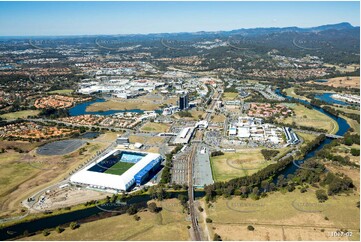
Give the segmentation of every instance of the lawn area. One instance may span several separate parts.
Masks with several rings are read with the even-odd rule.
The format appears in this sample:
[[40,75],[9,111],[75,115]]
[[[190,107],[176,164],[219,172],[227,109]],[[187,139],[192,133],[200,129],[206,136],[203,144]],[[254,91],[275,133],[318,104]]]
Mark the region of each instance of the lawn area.
[[303,96],[300,96],[295,93],[295,88],[293,87],[283,90],[286,92],[287,96],[293,97],[298,99],[310,101],[309,99]]
[[[242,240],[333,240],[336,238],[330,236],[329,232],[342,228],[353,232],[353,236],[348,239],[353,240],[359,240],[359,210],[356,206],[357,201],[359,201],[359,194],[354,194],[331,197],[324,203],[319,203],[315,196],[315,192],[310,189],[305,193],[301,193],[297,188],[295,191],[286,193],[276,192],[258,200],[248,199],[243,200],[238,197],[230,199],[218,198],[216,202],[209,208],[206,207],[207,216],[213,220],[212,225],[213,229],[212,233],[218,233],[223,240],[233,241]],[[253,225],[254,231],[247,231],[247,225]],[[330,220],[325,220],[326,216]],[[321,229],[326,229],[322,233]]]
[[47,237],[43,236],[41,233],[34,236],[23,238],[23,240],[57,240],[61,241],[74,240],[113,240],[124,241],[128,240],[133,241],[150,241],[154,240],[167,241],[185,241],[189,240],[188,230],[186,226],[191,223],[186,221],[186,214],[182,213],[182,208],[177,199],[171,199],[160,202],[157,202],[159,206],[163,207],[162,211],[156,214],[148,211],[137,212],[137,215],[141,218],[138,222],[132,216],[125,214],[111,217],[83,224],[76,230],[72,230],[67,227],[63,232],[59,234],[54,231]]
[[104,102],[98,102],[91,105],[86,108],[86,111],[91,112],[103,111],[114,110],[128,110],[137,109],[149,111],[157,109],[159,109],[161,104],[159,103],[151,102],[143,100],[135,99],[131,99],[127,100],[123,100],[115,101],[112,100]]
[[328,82],[322,84],[335,87],[346,87],[359,88],[360,86],[360,77],[358,76],[346,77],[346,76],[344,77],[337,77],[329,79],[328,78]]
[[350,126],[350,127],[354,129],[354,133],[355,132],[359,134],[360,134],[360,124],[355,120],[349,118],[342,115],[340,115],[341,117],[345,119]]
[[136,163],[122,162],[118,161],[118,162],[106,170],[104,173],[117,175],[121,175],[134,165]]
[[295,116],[289,117],[284,120],[284,123],[288,124],[292,124],[295,121],[296,125],[312,127],[320,129],[326,129],[328,133],[335,134],[338,130],[338,125],[336,121],[324,114],[318,111],[313,109],[309,109],[304,106],[300,104],[297,104],[296,106],[292,108],[295,114]]
[[347,113],[360,114],[360,110],[348,109],[349,108],[337,107],[331,107],[337,110],[343,111],[343,112]]
[[50,94],[70,94],[74,92],[74,90],[70,89],[64,89],[60,90],[56,90],[48,92]]
[[146,136],[130,135],[129,138],[129,142],[132,143],[140,143],[149,145],[153,145],[163,143],[163,142],[165,139],[165,137],[155,136],[151,136],[153,137]]
[[1,172],[0,179],[0,201],[2,201],[5,196],[10,192],[11,192],[13,188],[34,176],[35,174],[40,172],[40,170],[29,165],[29,163],[24,160],[21,154],[13,151],[9,151],[0,155],[0,168]]
[[170,98],[164,98],[160,95],[147,95],[143,96],[133,99],[118,99],[114,98],[107,101],[99,103],[95,103],[87,107],[86,111],[93,111],[91,112],[97,111],[120,110],[127,110],[138,109],[148,111],[159,109],[162,105],[167,104],[171,104],[175,105],[178,99],[178,98],[174,97]]
[[225,153],[224,155],[213,157],[211,157],[211,166],[212,170],[213,178],[216,182],[221,181],[227,181],[234,178],[239,177],[250,175],[265,167],[271,163],[265,161],[260,149],[243,149],[233,153]]
[[1,118],[8,119],[26,118],[29,116],[35,116],[39,114],[40,112],[40,110],[22,110],[24,111],[20,111],[8,113],[0,115]]
[[206,114],[207,113],[203,111],[191,110],[190,113],[191,113],[194,120],[199,120],[199,116],[201,116],[201,119],[205,118]]
[[143,125],[140,129],[141,131],[146,132],[167,132],[169,129],[170,125],[161,123],[147,122],[147,123]]
[[230,92],[224,92],[222,98],[223,96],[223,100],[232,100],[236,99],[237,96],[238,98],[238,93]]
[[301,132],[296,132],[296,134],[304,140],[304,143],[301,145],[302,147],[307,145],[310,142],[314,140],[317,136],[317,135],[307,133]]
[[220,114],[218,115],[212,115],[211,118],[212,116],[211,122],[217,122],[215,123],[220,122],[224,122],[226,118],[224,115]]

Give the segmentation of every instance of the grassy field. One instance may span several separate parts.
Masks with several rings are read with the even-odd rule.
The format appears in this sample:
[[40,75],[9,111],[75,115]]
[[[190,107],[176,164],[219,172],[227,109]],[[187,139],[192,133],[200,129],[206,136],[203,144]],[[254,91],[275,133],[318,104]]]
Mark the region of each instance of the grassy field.
[[95,103],[87,107],[86,111],[92,111],[92,112],[96,111],[119,110],[124,110],[139,109],[149,111],[159,109],[164,104],[176,104],[177,100],[178,99],[174,97],[165,99],[160,95],[147,95],[143,96],[133,99],[116,99],[114,98],[105,102],[99,103]]
[[310,83],[322,85],[325,85],[335,87],[347,87],[356,88],[360,88],[360,78],[359,76],[355,76],[349,77],[345,76],[343,77],[339,77],[328,79],[327,80],[329,81],[325,82],[318,82],[310,81]]
[[61,234],[59,234],[52,230],[50,235],[46,237],[40,234],[22,239],[24,240],[58,240],[62,241],[67,240],[115,240],[122,241],[126,240],[141,241],[150,241],[154,240],[167,241],[184,241],[189,240],[189,235],[187,227],[185,227],[191,223],[186,221],[186,214],[182,213],[182,208],[179,204],[179,201],[175,199],[161,201],[156,203],[164,209],[157,214],[149,212],[138,212],[137,215],[140,216],[140,220],[136,221],[133,217],[127,214],[119,215],[83,224],[77,230],[71,230],[70,228],[66,228]]
[[111,101],[101,102],[95,103],[87,107],[86,111],[91,112],[103,111],[114,110],[126,110],[139,109],[148,111],[157,109],[161,108],[159,103],[155,103],[144,101],[132,99],[128,99],[130,100],[115,101]]
[[12,216],[20,213],[21,207],[20,202],[36,192],[67,177],[69,172],[73,170],[92,156],[101,149],[103,149],[111,143],[99,142],[108,135],[104,134],[95,139],[88,145],[84,147],[86,149],[81,156],[77,150],[65,156],[52,156],[50,160],[47,156],[37,155],[34,148],[42,143],[32,143],[8,141],[4,141],[0,142],[0,146],[6,147],[10,145],[19,147],[31,151],[28,153],[17,153],[12,150],[8,150],[5,154],[0,154],[0,212],[0,216]]
[[156,136],[152,137],[145,136],[131,135],[130,134],[129,139],[130,143],[140,143],[144,144],[151,145],[159,144],[163,142],[165,138],[163,137]]
[[336,121],[324,114],[318,111],[311,109],[309,109],[302,105],[298,104],[293,108],[292,108],[296,116],[289,117],[284,120],[284,123],[288,124],[292,124],[293,121],[297,124],[295,125],[307,126],[322,129],[326,129],[328,133],[330,133],[335,134],[338,130],[338,125]]
[[199,120],[199,115],[201,115],[201,119],[205,118],[206,114],[204,111],[191,110],[190,113],[191,113],[194,120]]
[[265,161],[260,149],[242,149],[244,150],[239,150],[235,153],[225,153],[224,155],[213,157],[211,157],[211,164],[214,181],[226,181],[234,178],[239,177],[250,175],[265,167],[271,163]]
[[334,109],[342,111],[346,113],[359,114],[360,114],[360,110],[348,109],[349,108],[339,107],[333,107]]
[[122,162],[118,162],[112,166],[103,173],[118,175],[121,175],[134,165],[136,163]]
[[[359,201],[359,194],[352,194],[349,196],[341,195],[343,196],[330,197],[325,203],[319,203],[316,198],[315,193],[311,190],[303,194],[297,189],[293,192],[284,194],[277,192],[259,200],[246,199],[242,201],[239,197],[228,200],[220,197],[210,208],[206,208],[207,216],[213,220],[212,226],[213,230],[211,234],[215,233],[219,234],[223,240],[326,240],[330,240],[341,239],[336,237],[330,237],[329,232],[335,231],[343,228],[353,232],[353,236],[349,238],[351,240],[359,240],[359,210],[356,206],[357,201]],[[254,231],[247,231],[247,225],[253,225]],[[341,240],[349,240],[344,236]],[[325,220],[326,216],[330,220]]]
[[50,94],[70,94],[74,92],[72,89],[63,89],[61,90],[56,90],[48,92]]
[[297,95],[295,92],[295,88],[293,87],[283,90],[286,92],[287,96],[288,96],[299,99],[304,100],[310,101],[310,99],[306,98],[307,97]]
[[161,123],[147,122],[147,123],[143,125],[140,129],[141,131],[146,132],[167,132],[169,129],[170,125]]
[[348,66],[342,67],[338,65],[328,64],[323,64],[327,67],[333,68],[334,67],[337,69],[335,70],[342,72],[342,73],[353,72],[358,68],[360,68],[360,65],[356,64],[346,65]]
[[218,115],[212,115],[211,118],[212,116],[211,122],[224,122],[226,118],[224,115],[220,114]]
[[224,92],[222,98],[223,96],[223,100],[233,100],[237,98],[238,97],[238,93],[228,92]]
[[21,111],[13,112],[1,115],[0,116],[1,118],[8,119],[26,118],[29,116],[35,116],[39,114],[41,112],[38,110],[25,110]]
[[304,143],[300,146],[305,146],[310,142],[314,140],[317,136],[317,135],[307,133],[301,132],[296,132],[297,135],[301,137],[304,141]]
[[346,117],[342,115],[339,116],[343,118],[344,118],[350,126],[350,127],[354,129],[354,133],[355,132],[359,134],[360,134],[360,125],[357,121]]

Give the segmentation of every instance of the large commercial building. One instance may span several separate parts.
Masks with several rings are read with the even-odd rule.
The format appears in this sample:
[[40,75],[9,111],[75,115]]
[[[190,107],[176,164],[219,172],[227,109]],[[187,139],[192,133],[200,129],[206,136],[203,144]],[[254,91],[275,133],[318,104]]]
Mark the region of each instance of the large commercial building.
[[151,178],[159,169],[162,159],[160,154],[116,149],[98,159],[95,163],[93,163],[87,166],[70,177],[70,181],[75,184],[87,186],[91,188],[95,188],[105,190],[126,191],[135,185],[138,186],[143,184]]
[[277,145],[281,143],[282,139],[282,129],[271,124],[263,123],[263,119],[259,118],[249,117],[239,117],[237,122],[229,124],[228,133],[232,139],[236,138],[241,141],[250,141],[261,144],[269,143],[270,144]]
[[178,135],[175,138],[173,142],[175,144],[185,144],[189,143],[190,140],[195,130],[195,127],[187,127],[183,129],[182,129]]
[[284,131],[287,141],[288,144],[292,144],[294,145],[299,143],[300,141],[296,133],[294,133],[292,129],[288,127],[284,127]]
[[186,95],[180,96],[179,101],[179,109],[182,110],[187,109],[189,106],[188,94],[184,94]]

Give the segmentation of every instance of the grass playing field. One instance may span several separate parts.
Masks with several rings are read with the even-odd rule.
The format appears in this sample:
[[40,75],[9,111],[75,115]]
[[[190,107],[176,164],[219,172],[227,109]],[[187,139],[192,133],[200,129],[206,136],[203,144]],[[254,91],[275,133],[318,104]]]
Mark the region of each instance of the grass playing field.
[[271,163],[265,161],[260,149],[244,149],[238,151],[235,153],[225,153],[224,155],[213,157],[211,157],[211,163],[213,178],[216,181],[227,181],[234,178],[239,177],[250,175],[265,167]]
[[117,175],[121,175],[125,172],[136,163],[131,163],[118,161],[118,162],[106,170],[104,173]]
[[224,92],[223,95],[223,99],[226,100],[233,100],[237,98],[238,97],[238,93],[228,92]]

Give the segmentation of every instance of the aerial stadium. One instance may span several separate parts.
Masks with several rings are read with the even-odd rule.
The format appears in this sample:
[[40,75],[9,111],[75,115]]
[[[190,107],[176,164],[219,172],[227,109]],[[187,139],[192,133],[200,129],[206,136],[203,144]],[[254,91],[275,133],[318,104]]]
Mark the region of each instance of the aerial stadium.
[[98,159],[95,163],[92,163],[70,177],[70,182],[74,184],[81,185],[104,190],[129,191],[132,187],[141,185],[148,181],[159,169],[161,164],[162,158],[161,154],[124,150],[116,149]]

